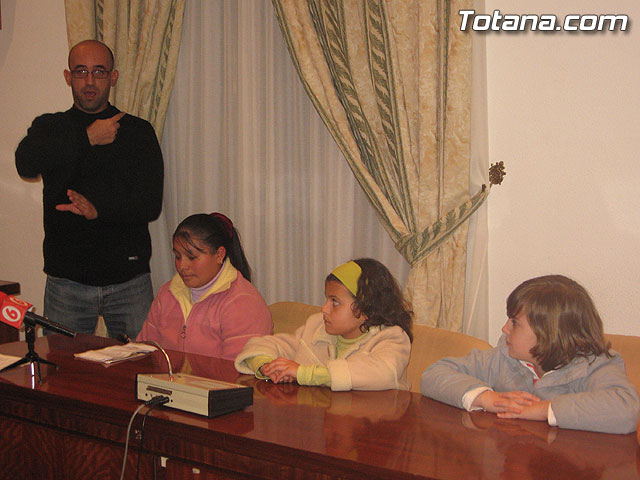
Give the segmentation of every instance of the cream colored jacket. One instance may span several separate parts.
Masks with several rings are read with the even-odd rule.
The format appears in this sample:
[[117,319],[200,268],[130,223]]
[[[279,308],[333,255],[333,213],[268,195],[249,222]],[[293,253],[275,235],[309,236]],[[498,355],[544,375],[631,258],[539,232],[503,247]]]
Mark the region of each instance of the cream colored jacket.
[[341,358],[336,358],[336,350],[337,336],[328,334],[325,330],[322,313],[316,313],[308,318],[304,325],[298,328],[295,334],[280,334],[251,338],[235,360],[235,367],[240,373],[249,374],[255,373],[243,361],[258,355],[267,355],[274,358],[281,357],[288,358],[302,365],[320,364],[327,367],[331,377],[331,389],[335,391],[362,390],[383,390],[392,389],[409,390],[409,384],[406,378],[406,370],[410,355],[411,345],[408,335],[398,326],[375,326],[357,342],[348,349]]

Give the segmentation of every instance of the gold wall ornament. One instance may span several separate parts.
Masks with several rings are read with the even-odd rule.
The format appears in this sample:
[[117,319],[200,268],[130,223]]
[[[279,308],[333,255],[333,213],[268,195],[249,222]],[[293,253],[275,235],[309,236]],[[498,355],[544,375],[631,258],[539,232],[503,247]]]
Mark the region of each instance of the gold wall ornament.
[[500,185],[506,175],[506,170],[505,170],[503,161],[490,165],[489,174],[490,185],[496,185],[496,184]]

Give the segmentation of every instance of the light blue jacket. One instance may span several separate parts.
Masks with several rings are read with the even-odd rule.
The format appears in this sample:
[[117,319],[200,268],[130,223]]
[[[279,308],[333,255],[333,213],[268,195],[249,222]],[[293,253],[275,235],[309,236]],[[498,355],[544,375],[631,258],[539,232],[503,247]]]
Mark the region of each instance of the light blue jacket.
[[498,392],[517,391],[529,392],[544,400],[550,400],[558,427],[612,433],[629,433],[635,431],[638,424],[640,403],[637,391],[627,378],[622,357],[612,350],[613,358],[608,358],[604,355],[589,358],[577,357],[564,367],[544,376],[534,383],[532,372],[510,355],[503,335],[494,349],[482,351],[474,350],[464,358],[444,358],[430,366],[423,374],[421,380],[421,391],[423,395],[462,409],[462,397],[468,391],[477,387],[487,386]]

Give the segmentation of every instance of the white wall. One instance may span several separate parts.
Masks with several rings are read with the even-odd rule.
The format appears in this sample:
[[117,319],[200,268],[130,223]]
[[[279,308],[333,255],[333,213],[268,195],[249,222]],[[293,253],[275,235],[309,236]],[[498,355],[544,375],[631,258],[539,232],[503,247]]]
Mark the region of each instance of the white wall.
[[22,288],[21,297],[35,305],[38,312],[42,312],[45,276],[42,272],[43,263],[42,252],[43,229],[42,224],[42,182],[29,183],[20,179],[16,172],[13,152],[35,116],[47,112],[69,109],[72,103],[71,93],[64,80],[63,75],[68,51],[63,1],[15,0],[2,0],[2,28],[0,32],[0,128],[0,241],[0,279],[20,282]]
[[[505,161],[508,174],[502,186],[493,187],[489,200],[489,276],[490,340],[494,342],[504,321],[504,299],[519,282],[536,275],[554,272],[570,275],[590,290],[604,318],[607,332],[640,335],[640,323],[636,318],[640,303],[635,291],[640,270],[640,190],[636,185],[640,170],[636,157],[640,145],[637,116],[640,103],[640,30],[632,28],[628,34],[487,34],[488,123],[490,162]],[[14,170],[14,150],[34,117],[42,112],[68,109],[72,98],[61,74],[66,65],[67,48],[63,1],[2,0],[2,27],[0,39],[0,169],[0,279],[18,280],[22,286],[22,297],[34,303],[41,312],[44,284],[41,249],[42,235],[41,183],[22,182]],[[498,8],[504,13],[608,13],[610,2],[579,0],[552,1],[548,0],[486,0],[487,12]],[[617,0],[614,13],[626,13],[640,22],[640,3],[635,0]]]
[[493,188],[489,201],[489,280],[490,342],[495,342],[505,322],[505,297],[522,281],[541,274],[560,273],[571,277],[584,285],[592,294],[608,332],[640,335],[638,281],[640,274],[640,161],[640,131],[638,125],[640,99],[640,22],[640,2],[633,0],[611,2],[576,0],[486,0],[486,11],[497,9],[502,13],[579,14],[628,14],[633,22],[629,33],[569,34],[563,33],[487,34],[489,152],[491,162],[505,161],[507,173],[503,186]]

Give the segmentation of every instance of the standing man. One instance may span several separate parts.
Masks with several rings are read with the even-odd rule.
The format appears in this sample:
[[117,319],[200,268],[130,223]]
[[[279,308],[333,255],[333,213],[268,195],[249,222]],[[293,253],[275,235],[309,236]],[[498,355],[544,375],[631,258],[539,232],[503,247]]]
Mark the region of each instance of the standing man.
[[28,178],[42,177],[43,185],[44,241],[44,270],[47,275],[43,313],[52,320],[81,333],[94,333],[98,315],[102,315],[111,338],[124,333],[135,339],[141,328],[153,299],[149,262],[151,254],[151,241],[147,224],[160,216],[163,186],[163,158],[153,127],[146,121],[120,111],[109,103],[110,88],[116,84],[118,76],[112,51],[100,41],[88,40],[75,45],[70,51],[68,60],[69,70],[64,70],[64,77],[72,92],[74,104],[68,111],[37,116],[16,151],[16,167],[20,176]]

